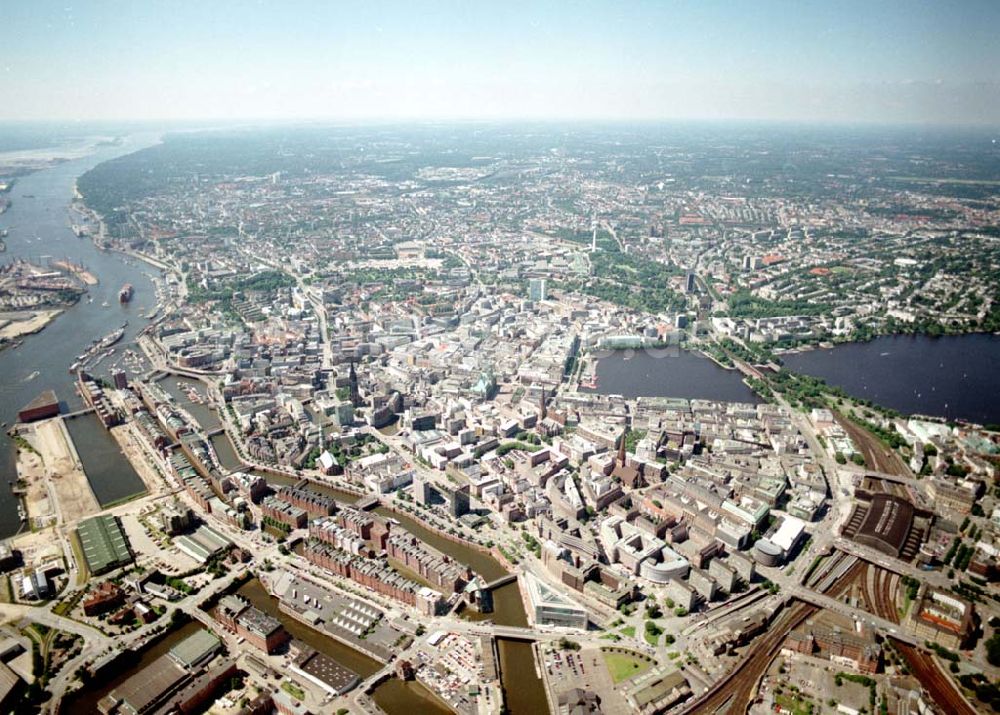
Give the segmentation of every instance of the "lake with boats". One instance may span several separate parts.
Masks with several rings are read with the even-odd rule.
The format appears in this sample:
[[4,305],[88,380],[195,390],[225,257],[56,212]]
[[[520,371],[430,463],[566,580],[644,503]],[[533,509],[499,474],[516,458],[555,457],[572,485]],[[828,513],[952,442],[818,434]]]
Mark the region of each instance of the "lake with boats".
[[842,344],[829,348],[781,355],[785,369],[825,379],[828,384],[837,386],[853,397],[868,400],[908,415],[916,414],[963,420],[983,424],[1000,424],[1000,336],[992,334],[969,334],[954,336],[882,336],[867,342]]

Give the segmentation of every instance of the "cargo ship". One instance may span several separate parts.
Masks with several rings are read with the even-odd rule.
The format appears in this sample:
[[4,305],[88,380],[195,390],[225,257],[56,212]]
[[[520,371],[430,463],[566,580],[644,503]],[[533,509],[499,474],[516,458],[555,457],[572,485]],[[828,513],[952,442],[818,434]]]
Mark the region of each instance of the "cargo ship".
[[126,283],[121,289],[119,293],[119,301],[122,303],[126,303],[130,301],[133,297],[134,289],[131,283]]

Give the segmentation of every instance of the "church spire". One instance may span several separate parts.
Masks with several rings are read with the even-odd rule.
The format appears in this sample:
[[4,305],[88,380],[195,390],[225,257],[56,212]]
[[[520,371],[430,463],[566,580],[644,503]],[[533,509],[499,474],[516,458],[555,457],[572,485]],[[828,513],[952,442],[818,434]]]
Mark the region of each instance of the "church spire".
[[356,407],[360,406],[361,402],[358,384],[358,379],[355,368],[355,364],[352,359],[350,363],[349,376],[350,402]]

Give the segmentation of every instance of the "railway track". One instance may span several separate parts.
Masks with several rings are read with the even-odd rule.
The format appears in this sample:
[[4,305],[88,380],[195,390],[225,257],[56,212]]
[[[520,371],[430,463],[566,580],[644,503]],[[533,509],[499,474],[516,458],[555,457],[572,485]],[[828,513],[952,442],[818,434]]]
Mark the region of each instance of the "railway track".
[[751,645],[752,650],[749,654],[726,679],[717,683],[706,693],[688,703],[681,711],[682,715],[708,713],[720,713],[726,715],[743,715],[756,694],[757,684],[779,650],[787,634],[820,609],[814,606],[796,601],[775,621],[766,633],[753,641]]
[[912,646],[894,641],[895,647],[906,662],[911,674],[918,680],[936,704],[948,715],[976,715],[976,709],[970,705],[958,690],[950,677],[941,670],[931,656]]
[[[716,683],[709,691],[688,702],[681,711],[681,715],[690,715],[706,713],[719,713],[723,715],[744,715],[756,696],[759,683],[790,632],[820,610],[817,606],[798,601],[792,601],[788,608],[771,625],[766,633],[758,637],[748,647],[747,655],[726,678]],[[826,595],[838,597],[848,590],[865,571],[865,562],[857,561],[850,565],[827,591]]]
[[[895,647],[906,663],[910,672],[919,682],[939,708],[950,715],[976,715],[976,709],[967,702],[953,681],[938,665],[930,655],[913,646],[892,639]],[[899,616],[895,602],[895,587],[898,583],[897,576],[874,565],[868,565],[868,569],[873,575],[873,593],[865,592],[865,598],[877,616],[899,623]]]

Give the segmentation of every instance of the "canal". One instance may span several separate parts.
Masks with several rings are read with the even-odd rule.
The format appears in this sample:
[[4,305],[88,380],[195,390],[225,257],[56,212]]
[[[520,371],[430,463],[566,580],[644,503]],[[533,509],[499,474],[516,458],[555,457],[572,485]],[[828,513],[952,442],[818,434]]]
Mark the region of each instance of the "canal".
[[[277,599],[269,595],[257,579],[252,579],[239,588],[238,593],[259,609],[280,620],[291,635],[296,639],[325,654],[364,677],[369,676],[381,669],[381,663],[302,623],[281,610]],[[393,677],[376,687],[372,697],[378,705],[390,715],[410,715],[414,713],[445,714],[451,712],[421,684],[413,681],[406,682]]]
[[[88,414],[65,420],[66,427],[78,451],[84,469],[99,504],[104,507],[114,502],[121,501],[145,492],[145,487],[127,458],[122,452],[117,442],[108,433],[95,414]],[[124,487],[130,484],[135,484],[135,491],[129,494]]]
[[64,698],[60,706],[60,712],[69,715],[80,713],[99,713],[97,705],[101,699],[132,676],[166,653],[185,638],[202,629],[202,623],[192,620],[169,633],[150,647],[101,674],[98,678],[88,680],[81,690]]
[[[7,250],[0,258],[5,262],[20,258],[43,266],[51,259],[67,258],[76,263],[83,263],[99,280],[77,304],[69,308],[41,332],[24,338],[22,346],[0,350],[0,421],[13,425],[18,410],[46,389],[53,389],[68,411],[83,407],[67,368],[96,339],[108,334],[128,320],[125,337],[116,347],[116,356],[132,345],[137,332],[148,323],[140,317],[157,304],[153,279],[158,270],[120,254],[99,250],[90,239],[77,238],[69,226],[80,219],[72,217],[69,209],[76,178],[96,164],[158,142],[157,134],[129,136],[119,146],[103,146],[84,158],[67,161],[18,179],[9,196],[13,203],[8,211],[0,216],[0,229],[8,229]],[[109,503],[141,492],[144,484],[130,466],[87,475],[100,502]],[[105,430],[94,430],[89,441],[75,444],[84,465],[95,465],[105,455],[118,450],[117,443]],[[0,491],[0,538],[14,534],[20,526],[15,496],[4,487]],[[0,473],[5,483],[15,479],[16,451],[12,440],[2,437],[0,441]],[[125,282],[135,285],[135,300],[121,305],[116,296]],[[106,370],[113,360],[104,360],[100,370]]]
[[930,337],[926,336],[883,336],[868,342],[842,344],[829,349],[820,349],[782,355],[783,366],[789,370],[823,378],[828,384],[840,387],[851,396],[894,409],[904,414],[917,414],[964,420],[985,424],[1000,424],[1000,370],[1000,334],[969,334],[957,336]]
[[[502,683],[508,711],[514,715],[532,715],[549,711],[544,685],[539,677],[532,645],[527,642],[498,638]],[[448,539],[427,528],[409,516],[379,506],[374,512],[384,517],[398,520],[401,526],[440,551],[465,564],[489,581],[508,575],[508,571],[491,555],[471,546]],[[493,592],[494,612],[488,615],[466,610],[462,617],[478,620],[489,619],[499,625],[525,627],[528,622],[517,581],[498,588]]]
[[[157,380],[157,385],[171,396],[176,403],[190,414],[205,431],[212,431],[221,427],[221,421],[214,407],[210,407],[210,402],[207,397],[204,384],[194,378],[169,374]],[[198,396],[196,400],[191,398],[192,393]]]
[[581,392],[608,395],[620,395],[629,399],[640,397],[668,397],[732,402],[759,403],[760,399],[743,381],[741,373],[723,368],[711,360],[697,353],[677,348],[648,349],[606,351],[590,355],[588,359],[598,358],[596,372],[597,388],[580,387]]

